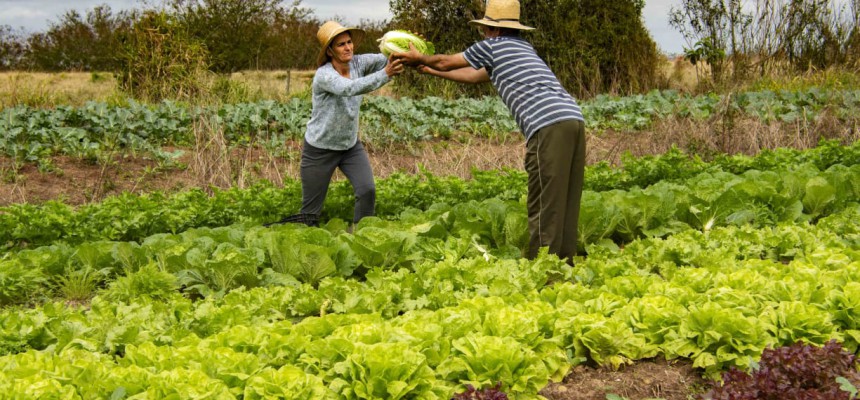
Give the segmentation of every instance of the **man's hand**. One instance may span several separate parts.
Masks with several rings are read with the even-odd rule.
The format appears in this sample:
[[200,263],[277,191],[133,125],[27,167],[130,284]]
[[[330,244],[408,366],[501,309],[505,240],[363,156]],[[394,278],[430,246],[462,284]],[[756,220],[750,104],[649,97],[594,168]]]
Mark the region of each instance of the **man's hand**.
[[423,54],[415,48],[414,44],[410,42],[409,44],[410,50],[406,52],[393,53],[392,56],[396,59],[401,60],[405,65],[412,66],[417,66],[423,64],[422,61]]

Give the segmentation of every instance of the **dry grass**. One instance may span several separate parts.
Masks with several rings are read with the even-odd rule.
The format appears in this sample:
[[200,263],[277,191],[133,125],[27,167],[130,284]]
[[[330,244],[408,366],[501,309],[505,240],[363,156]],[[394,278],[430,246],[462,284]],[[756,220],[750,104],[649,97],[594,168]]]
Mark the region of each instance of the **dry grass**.
[[259,147],[234,147],[229,145],[224,135],[223,127],[211,118],[199,118],[194,122],[195,146],[185,161],[189,166],[190,180],[194,186],[199,187],[210,193],[216,188],[226,189],[232,187],[243,189],[260,180],[267,180],[279,186],[283,184],[285,174],[298,179],[298,164],[293,162],[300,154],[300,149],[294,144],[288,144],[289,150],[285,151],[286,157],[279,157]]
[[662,75],[667,88],[685,92],[693,92],[698,88],[703,75],[709,73],[707,69],[700,65],[698,70],[693,64],[681,57],[677,57],[672,59],[668,59],[659,72]]
[[306,92],[314,75],[314,70],[276,70],[274,71],[243,71],[234,73],[230,75],[230,80],[243,84],[255,98],[282,101],[294,96],[299,96]]
[[[128,96],[118,91],[113,74],[97,72],[73,72],[51,73],[23,72],[0,72],[0,108],[21,104],[36,107],[55,107],[61,105],[80,106],[90,101],[123,104]],[[307,97],[314,70],[249,71],[236,72],[227,76],[230,82],[240,87],[240,94],[226,99],[232,101],[251,102],[266,100],[284,101],[296,96]],[[766,90],[798,90],[811,86],[839,89],[860,88],[860,75],[846,70],[835,70],[812,71],[802,74],[778,68],[764,76],[751,76],[744,79],[723,83],[722,91]],[[695,66],[681,56],[666,61],[660,72],[662,79],[661,87],[689,93],[699,93],[711,90],[716,86],[710,80],[709,66],[701,64]],[[389,84],[372,93],[372,95],[393,96],[396,85]],[[213,74],[208,77],[211,87],[218,80],[219,76]],[[448,85],[448,81],[440,81],[439,85]]]
[[106,73],[73,72],[53,73],[19,72],[1,72],[0,77],[0,107],[4,108],[22,104],[36,107],[64,105],[79,106],[89,101],[104,102],[109,100],[116,95],[116,82],[112,74]]
[[[53,107],[64,105],[79,107],[88,102],[122,103],[128,97],[117,89],[117,82],[112,73],[82,72],[42,73],[26,72],[1,72],[0,77],[0,108],[10,107],[16,105],[26,105],[36,107]],[[266,99],[282,101],[294,96],[302,96],[308,89],[314,71],[302,70],[284,71],[248,71],[238,72],[230,75],[230,81],[239,84],[244,88],[247,94],[243,101],[254,101]],[[209,77],[210,84],[215,82],[217,76],[213,75]],[[287,94],[287,81],[289,77],[289,94]]]
[[756,64],[757,60],[745,60],[749,64],[733,73],[735,67],[733,59],[728,60],[724,66],[725,76],[721,82],[714,82],[709,64],[702,62],[694,65],[682,57],[667,60],[659,72],[663,78],[662,85],[666,88],[697,94],[715,91],[719,93],[768,90],[777,91],[782,90],[795,91],[804,90],[810,87],[816,87],[839,90],[860,88],[860,76],[857,72],[857,68],[836,67],[820,70],[812,68],[803,72],[799,72],[787,62],[771,62],[766,65]]
[[[469,180],[472,170],[511,169],[522,169],[525,145],[521,136],[505,140],[495,140],[477,139],[465,141],[447,141],[417,142],[381,147],[365,144],[374,174],[378,178],[386,177],[396,173],[416,174],[426,171],[438,176],[454,176]],[[276,157],[261,149],[244,154],[236,154],[232,157],[245,157],[250,160],[245,163],[251,171],[252,179],[265,179],[280,185],[286,179],[299,179],[301,150],[299,142],[289,142],[284,156]],[[340,180],[346,177],[336,170],[333,180]]]
[[766,149],[788,148],[805,149],[815,148],[822,139],[837,140],[847,144],[860,140],[860,132],[856,123],[840,121],[835,117],[826,114],[814,120],[783,123],[764,124],[759,120],[747,117],[731,120],[716,118],[708,120],[668,119],[657,121],[649,130],[633,132],[621,132],[609,131],[588,137],[588,162],[606,161],[613,165],[620,165],[624,154],[628,153],[635,157],[663,154],[674,146],[692,154],[696,154],[706,160],[718,154],[741,154],[753,156]]

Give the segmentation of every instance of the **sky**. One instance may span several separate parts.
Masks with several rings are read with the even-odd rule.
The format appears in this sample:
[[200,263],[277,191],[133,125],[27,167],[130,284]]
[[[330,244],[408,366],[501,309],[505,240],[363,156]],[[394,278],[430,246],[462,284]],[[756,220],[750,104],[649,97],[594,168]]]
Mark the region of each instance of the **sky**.
[[[84,15],[96,6],[106,3],[114,12],[135,8],[143,8],[140,0],[93,0],[71,1],[27,0],[0,0],[0,25],[7,25],[16,29],[21,28],[30,33],[46,30],[50,22],[58,22],[61,15],[72,8]],[[362,19],[371,20],[390,19],[389,0],[301,0],[301,6],[312,9],[316,17],[323,20],[337,18],[347,23],[359,23]],[[683,52],[683,48],[687,45],[680,34],[668,24],[668,16],[671,6],[679,4],[681,0],[647,0],[643,15],[645,24],[661,51],[672,54]]]

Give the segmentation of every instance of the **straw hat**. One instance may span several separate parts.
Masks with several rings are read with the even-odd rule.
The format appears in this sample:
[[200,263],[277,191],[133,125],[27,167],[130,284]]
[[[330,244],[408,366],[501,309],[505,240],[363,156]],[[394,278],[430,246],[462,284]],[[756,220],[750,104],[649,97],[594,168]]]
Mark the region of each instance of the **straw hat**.
[[317,38],[322,47],[317,58],[317,65],[322,66],[328,61],[328,57],[326,51],[335,37],[336,37],[342,33],[349,31],[351,35],[354,46],[357,46],[365,36],[365,32],[361,29],[350,27],[348,28],[335,21],[326,21],[319,29],[317,33]]
[[519,23],[520,13],[520,4],[518,0],[488,0],[484,18],[470,21],[469,24],[474,25],[483,25],[493,27],[497,27],[521,30],[532,30],[536,28],[523,25]]

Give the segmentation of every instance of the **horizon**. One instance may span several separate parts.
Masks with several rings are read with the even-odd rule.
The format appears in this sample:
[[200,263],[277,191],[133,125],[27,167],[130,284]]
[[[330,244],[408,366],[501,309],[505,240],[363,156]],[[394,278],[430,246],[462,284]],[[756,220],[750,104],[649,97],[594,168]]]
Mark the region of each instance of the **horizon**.
[[[23,30],[26,35],[46,31],[51,23],[58,23],[61,16],[71,9],[77,11],[83,16],[98,5],[108,5],[113,12],[142,8],[146,0],[96,0],[74,1],[24,0],[0,0],[0,8],[5,10],[0,16],[0,26],[6,25],[15,30]],[[322,20],[337,19],[350,24],[358,24],[364,20],[373,21],[390,20],[392,16],[389,9],[388,0],[363,0],[350,2],[347,7],[341,1],[327,0],[301,0],[300,7],[312,10],[314,16]],[[678,5],[679,0],[647,0],[642,17],[645,25],[660,51],[668,55],[675,55],[683,53],[686,44],[681,34],[668,25],[668,15],[670,8]]]

